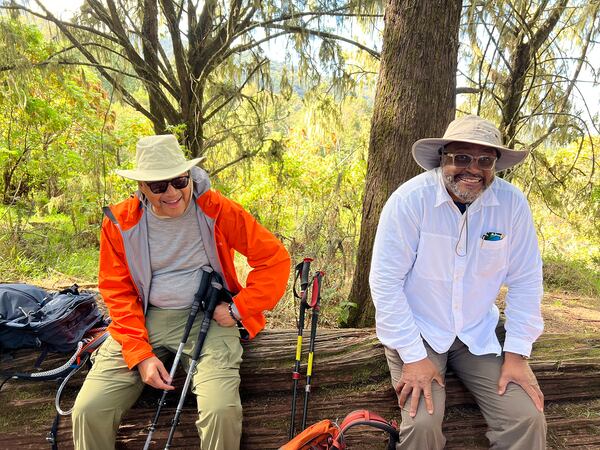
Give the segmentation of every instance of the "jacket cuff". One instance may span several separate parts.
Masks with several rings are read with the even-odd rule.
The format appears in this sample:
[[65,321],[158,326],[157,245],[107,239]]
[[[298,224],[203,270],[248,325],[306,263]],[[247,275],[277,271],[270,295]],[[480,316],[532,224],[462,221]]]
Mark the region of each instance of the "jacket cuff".
[[519,354],[528,357],[530,356],[532,348],[532,342],[527,341],[517,337],[506,335],[505,342],[503,348],[504,352],[509,352]]
[[132,355],[126,355],[128,356],[123,355],[123,357],[127,365],[130,370],[137,366],[138,364],[144,360],[154,356],[156,355],[152,352],[147,352],[145,353],[138,354]]
[[248,316],[247,309],[245,306],[244,296],[243,293],[243,288],[238,294],[233,297],[232,309],[240,319],[241,321]]

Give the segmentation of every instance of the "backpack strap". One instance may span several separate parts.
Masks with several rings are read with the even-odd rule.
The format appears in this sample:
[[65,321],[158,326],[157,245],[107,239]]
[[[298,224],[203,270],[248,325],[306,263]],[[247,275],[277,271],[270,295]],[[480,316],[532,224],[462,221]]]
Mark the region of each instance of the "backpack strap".
[[7,379],[23,379],[43,381],[61,378],[70,371],[72,366],[75,362],[84,344],[80,342],[74,354],[69,359],[69,360],[59,367],[49,370],[41,372],[23,373],[25,372],[13,372],[7,373],[5,372],[1,373],[9,378]]
[[46,344],[41,344],[42,349],[40,354],[36,360],[35,364],[34,365],[34,369],[38,370],[41,366],[41,365],[46,358],[49,352],[48,347]]
[[340,432],[334,443],[335,448],[341,449],[345,448],[344,437],[344,433],[351,427],[362,425],[370,426],[385,431],[389,434],[388,450],[394,450],[399,439],[399,433],[396,421],[388,422],[379,415],[367,410],[355,410],[347,415],[342,422],[340,426]]
[[71,286],[71,287],[61,290],[56,294],[64,294],[81,295],[79,291],[79,285],[75,283]]
[[60,400],[65,387],[69,381],[80,369],[86,365],[90,358],[92,353],[106,340],[109,335],[109,333],[105,327],[98,329],[90,330],[90,332],[95,333],[91,339],[90,337],[76,354],[75,363],[71,367],[71,369],[60,384],[55,397],[55,407],[59,415],[70,415],[72,411],[72,408],[65,411],[60,406]]
[[26,373],[20,372],[0,372],[0,375],[6,376],[9,379],[23,379],[43,381],[60,379],[65,377],[70,377],[72,372],[79,369],[86,361],[81,362],[84,357],[90,354],[103,343],[109,334],[105,327],[90,330],[84,339],[78,343],[77,348],[73,355],[62,365],[56,368],[41,372]]

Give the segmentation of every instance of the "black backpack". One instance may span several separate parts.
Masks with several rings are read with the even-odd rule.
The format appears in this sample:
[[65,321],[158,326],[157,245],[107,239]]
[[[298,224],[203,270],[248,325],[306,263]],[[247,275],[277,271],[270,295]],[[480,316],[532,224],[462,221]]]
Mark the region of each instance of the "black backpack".
[[24,284],[0,284],[0,350],[12,350],[24,348],[40,348],[45,351],[64,353],[73,352],[88,330],[98,326],[104,326],[103,316],[97,306],[94,293],[80,293],[77,285],[53,294],[49,294],[42,289]]
[[[103,343],[108,336],[107,326],[108,322],[97,307],[95,293],[80,293],[76,284],[69,288],[51,295],[42,289],[27,284],[0,284],[0,352],[29,348],[41,348],[41,354],[34,366],[34,372],[0,372],[4,379],[0,384],[0,389],[9,379],[34,380],[55,380],[60,382],[55,399],[56,415],[47,439],[53,450],[58,450],[57,433],[60,415],[69,415],[71,410],[64,411],[60,406],[61,395],[67,383],[79,370],[88,365],[91,354]],[[48,352],[70,353],[69,359],[59,367],[44,371],[38,370]]]

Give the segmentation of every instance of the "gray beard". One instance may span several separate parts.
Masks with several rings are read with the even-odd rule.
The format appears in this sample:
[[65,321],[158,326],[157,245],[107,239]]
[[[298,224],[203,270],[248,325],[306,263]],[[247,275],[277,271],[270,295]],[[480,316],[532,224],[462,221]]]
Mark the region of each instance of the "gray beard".
[[458,198],[461,203],[473,203],[489,186],[493,180],[493,177],[489,183],[485,184],[481,190],[477,192],[466,190],[461,190],[455,180],[455,177],[451,175],[443,177],[444,184],[448,191]]

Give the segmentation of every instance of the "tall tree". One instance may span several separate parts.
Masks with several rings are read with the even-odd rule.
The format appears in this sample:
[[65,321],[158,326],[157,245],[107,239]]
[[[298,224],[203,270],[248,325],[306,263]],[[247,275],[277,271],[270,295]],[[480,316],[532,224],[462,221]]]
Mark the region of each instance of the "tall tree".
[[385,11],[383,43],[379,76],[372,119],[367,173],[363,204],[360,238],[357,255],[357,261],[349,301],[356,305],[350,312],[346,326],[371,326],[374,320],[374,311],[369,292],[368,276],[375,233],[382,208],[389,195],[403,182],[417,174],[420,170],[410,155],[412,143],[419,138],[441,135],[454,116],[459,23],[461,15],[462,0],[433,0],[429,1],[411,0],[388,0]]
[[[234,142],[241,131],[257,137],[256,148],[261,146],[263,118],[260,113],[269,96],[259,95],[270,83],[269,59],[262,47],[274,38],[281,53],[296,51],[296,74],[317,77],[322,67],[332,67],[329,73],[336,80],[344,80],[342,42],[353,44],[377,57],[379,53],[347,37],[335,33],[340,20],[359,16],[363,18],[377,17],[377,2],[359,2],[358,6],[351,1],[325,0],[317,3],[301,1],[187,0],[86,0],[77,16],[72,20],[62,20],[51,13],[42,0],[32,0],[38,9],[29,8],[17,1],[4,2],[3,9],[10,11],[22,11],[55,24],[70,44],[51,57],[49,61],[60,64],[84,64],[94,66],[125,101],[152,121],[156,134],[174,130],[194,156],[203,155],[206,150],[227,139]],[[232,127],[229,119],[242,106],[255,111],[257,115],[252,123],[239,123]],[[143,88],[146,95],[142,98],[132,90],[132,80]],[[251,147],[237,156],[240,160],[256,153]],[[219,121],[227,126],[208,126]],[[313,44],[321,44],[318,53]],[[319,65],[312,61],[318,55]]]
[[[587,210],[593,210],[597,146],[591,136],[600,133],[600,124],[590,111],[595,109],[594,105],[588,105],[582,75],[600,81],[600,67],[597,59],[591,56],[600,36],[600,2],[585,0],[550,0],[542,1],[520,0],[495,0],[483,2],[472,2],[466,10],[466,25],[463,35],[468,45],[461,46],[462,60],[467,62],[461,72],[474,95],[470,95],[460,104],[459,109],[495,119],[500,126],[504,141],[510,147],[527,147],[532,153],[524,165],[501,175],[515,181],[534,199],[539,200],[553,213],[570,222],[580,216],[574,212],[587,202]],[[567,156],[555,157],[559,149],[576,141],[580,149]],[[564,201],[574,197],[579,201]]]
[[[473,112],[496,116],[505,142],[510,147],[526,144],[532,149],[554,136],[564,143],[569,142],[572,136],[564,133],[575,124],[580,129],[587,118],[591,123],[589,115],[582,111],[577,112],[573,99],[583,69],[587,67],[597,74],[599,64],[590,58],[590,52],[600,34],[600,2],[576,0],[533,1],[529,0],[497,0],[484,2],[472,2],[466,10],[466,25],[463,31],[468,42],[462,48],[462,57],[468,66],[462,74],[471,88],[470,92],[476,94],[463,107]],[[585,97],[580,101],[585,105]]]

